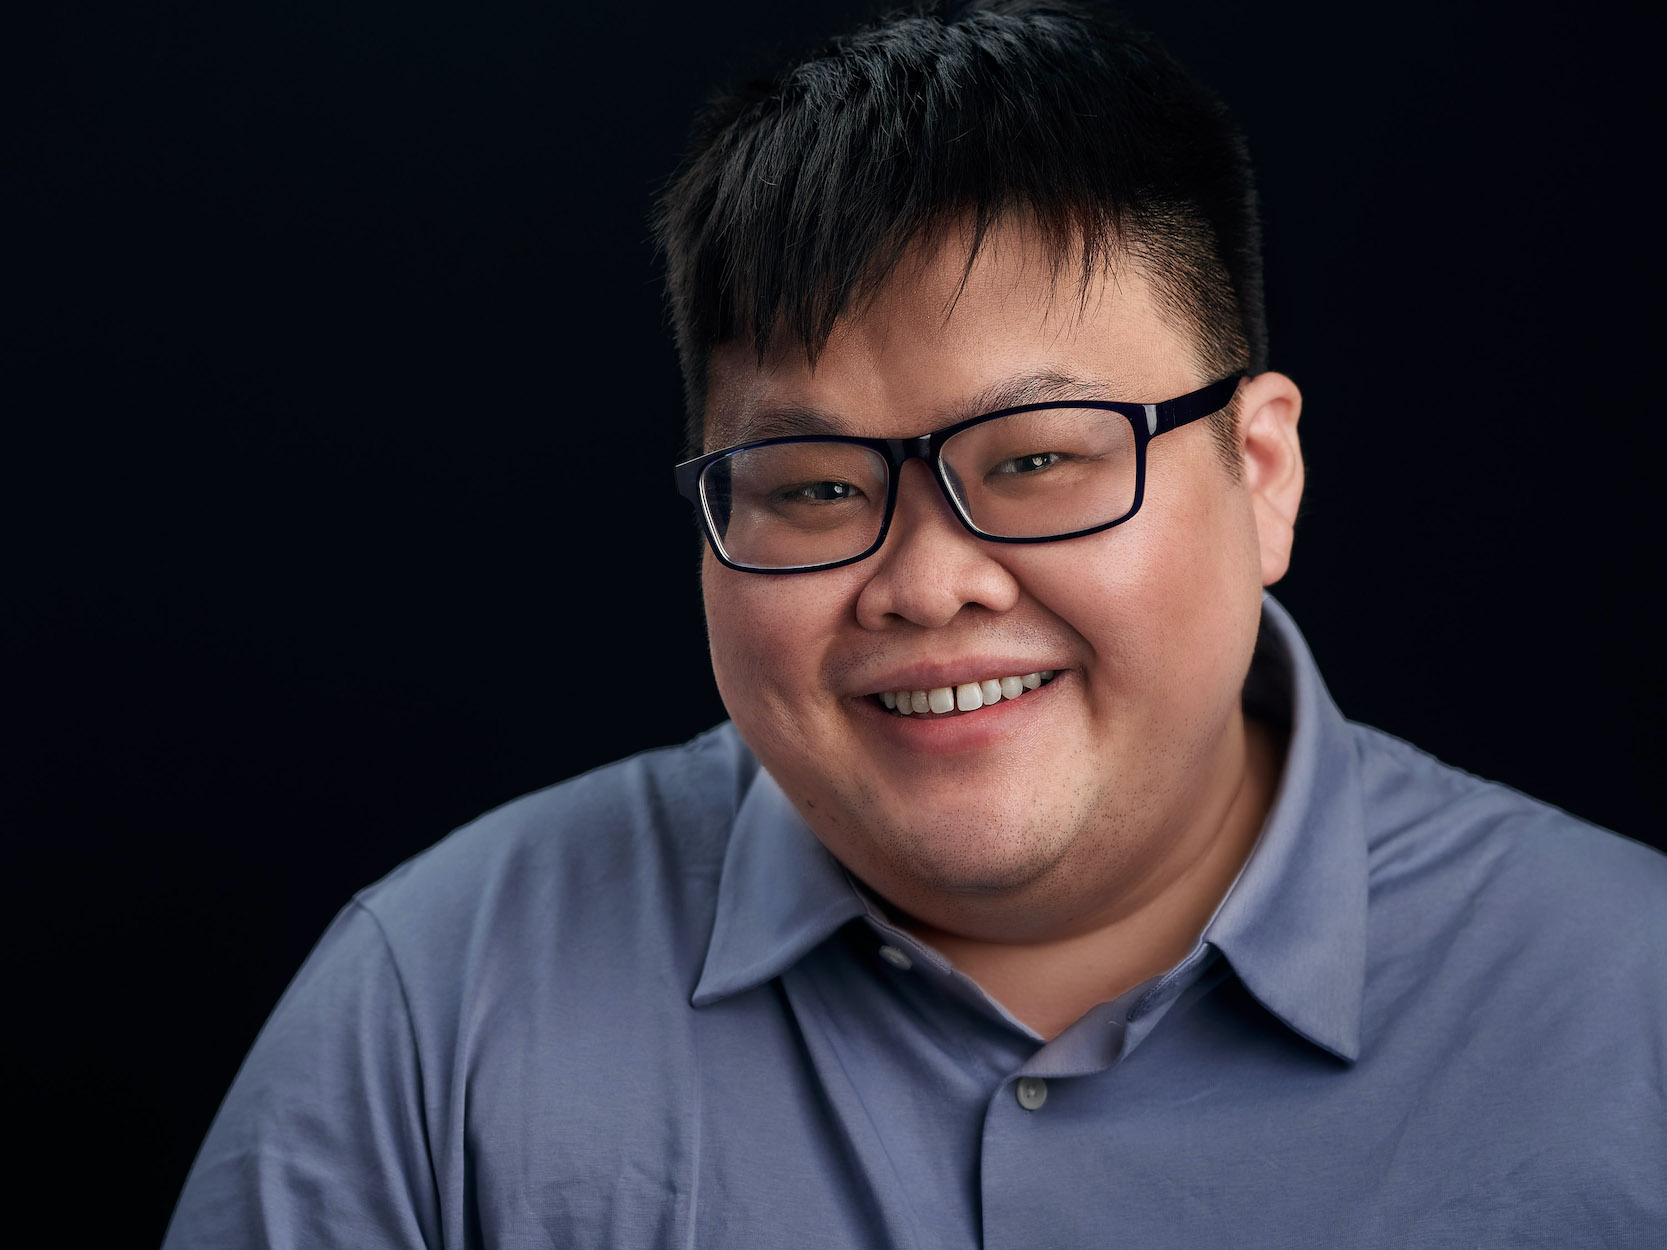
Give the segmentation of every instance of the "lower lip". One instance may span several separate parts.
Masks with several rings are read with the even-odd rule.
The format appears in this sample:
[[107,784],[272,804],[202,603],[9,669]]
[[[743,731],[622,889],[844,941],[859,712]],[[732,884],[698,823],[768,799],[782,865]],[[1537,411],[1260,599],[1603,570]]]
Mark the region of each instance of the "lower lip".
[[1071,678],[1070,670],[1061,670],[1046,684],[1026,692],[1018,698],[957,715],[919,715],[903,716],[885,708],[874,697],[863,697],[858,701],[878,732],[884,735],[893,746],[910,751],[935,754],[970,753],[989,747],[1021,730],[1051,703],[1054,690]]

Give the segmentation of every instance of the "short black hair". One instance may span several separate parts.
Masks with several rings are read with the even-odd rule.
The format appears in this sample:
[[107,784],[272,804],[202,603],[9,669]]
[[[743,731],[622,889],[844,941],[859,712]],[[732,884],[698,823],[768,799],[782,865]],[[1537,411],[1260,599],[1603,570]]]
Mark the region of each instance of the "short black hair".
[[[840,317],[875,293],[913,243],[962,219],[974,228],[968,268],[991,227],[1016,211],[1036,223],[1057,277],[1070,260],[1080,257],[1083,286],[1114,257],[1127,257],[1152,281],[1162,309],[1193,335],[1203,366],[1214,377],[1267,367],[1257,198],[1244,141],[1223,106],[1148,36],[1084,5],[1039,0],[976,2],[895,12],[776,73],[714,98],[696,120],[686,158],[658,201],[654,230],[666,260],[667,294],[684,376],[690,449],[701,447],[709,355],[720,345],[750,336],[761,358],[777,335],[791,335],[814,362]],[[1216,426],[1225,452],[1233,447],[1231,411]]]

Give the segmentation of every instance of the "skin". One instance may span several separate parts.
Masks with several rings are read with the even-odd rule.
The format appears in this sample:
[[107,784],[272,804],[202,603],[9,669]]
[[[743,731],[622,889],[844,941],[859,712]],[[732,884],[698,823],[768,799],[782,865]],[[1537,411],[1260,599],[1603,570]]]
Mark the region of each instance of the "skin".
[[[729,571],[706,553],[703,586],[715,678],[740,732],[826,847],[893,909],[894,915],[1045,1038],[1185,956],[1244,863],[1272,801],[1284,745],[1241,712],[1240,697],[1258,628],[1261,590],[1285,573],[1304,476],[1296,430],[1301,396],[1288,377],[1266,372],[1240,386],[1238,478],[1222,462],[1205,421],[1181,427],[1150,444],[1144,505],[1130,522],[1093,536],[1025,547],[984,542],[963,530],[923,464],[905,466],[893,526],[879,553],[848,567],[782,578]],[[993,406],[978,401],[1012,378],[1052,371],[1086,383],[1059,395],[1159,402],[1208,384],[1189,333],[1162,315],[1145,278],[1128,263],[1098,277],[1082,301],[1069,277],[1056,286],[1040,250],[1011,222],[983,247],[963,288],[964,235],[917,247],[869,305],[841,321],[813,369],[801,351],[783,347],[763,360],[739,343],[713,353],[707,411],[708,446],[729,445],[778,407],[814,408],[833,432],[889,437],[916,435]],[[990,732],[941,742],[925,727],[878,714],[871,696],[908,672],[993,664],[980,678],[1056,668],[1055,683],[977,716],[1002,717]]]

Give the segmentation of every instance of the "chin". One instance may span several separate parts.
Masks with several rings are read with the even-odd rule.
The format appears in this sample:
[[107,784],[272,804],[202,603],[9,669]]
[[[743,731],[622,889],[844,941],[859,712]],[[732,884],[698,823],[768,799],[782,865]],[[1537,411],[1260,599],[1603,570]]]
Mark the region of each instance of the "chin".
[[1059,823],[1031,824],[991,819],[986,810],[973,809],[933,821],[926,825],[891,830],[861,857],[878,869],[872,874],[857,873],[883,895],[917,893],[922,896],[965,895],[1007,896],[1026,890],[1055,871],[1066,857],[1071,843]]

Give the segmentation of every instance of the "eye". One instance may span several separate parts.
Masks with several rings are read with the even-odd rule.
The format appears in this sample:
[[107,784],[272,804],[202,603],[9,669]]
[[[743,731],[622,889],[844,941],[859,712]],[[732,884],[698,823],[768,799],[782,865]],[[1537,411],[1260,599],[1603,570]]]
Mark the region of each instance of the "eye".
[[1031,474],[1047,469],[1067,458],[1063,453],[1049,451],[1030,453],[1001,461],[992,466],[991,474]]
[[861,497],[862,491],[851,483],[841,481],[830,480],[804,483],[781,489],[777,495],[783,502],[828,503],[848,501]]

